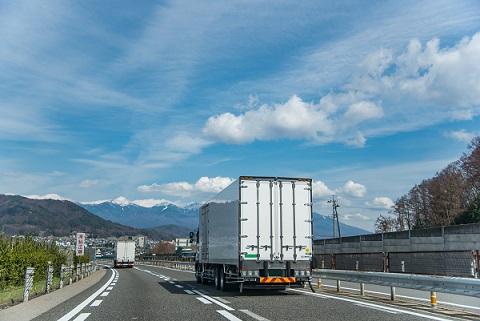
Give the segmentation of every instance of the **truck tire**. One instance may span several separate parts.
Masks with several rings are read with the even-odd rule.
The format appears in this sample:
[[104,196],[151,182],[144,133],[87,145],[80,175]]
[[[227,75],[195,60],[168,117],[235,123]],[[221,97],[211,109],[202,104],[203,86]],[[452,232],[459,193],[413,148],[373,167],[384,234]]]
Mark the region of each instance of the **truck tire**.
[[214,280],[215,288],[218,290],[220,290],[220,272],[221,268],[220,270],[217,266],[214,271],[215,275]]
[[222,291],[226,291],[226,285],[224,272],[223,269],[223,265],[219,270],[219,274],[218,272],[219,278],[219,289]]
[[199,284],[203,283],[202,282],[201,276],[197,275],[196,276],[196,282]]

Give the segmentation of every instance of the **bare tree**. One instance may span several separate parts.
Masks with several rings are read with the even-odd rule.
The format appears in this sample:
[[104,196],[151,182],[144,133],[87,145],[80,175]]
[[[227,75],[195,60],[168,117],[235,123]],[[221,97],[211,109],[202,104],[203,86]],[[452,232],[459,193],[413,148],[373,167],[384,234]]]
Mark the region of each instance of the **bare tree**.
[[159,255],[174,254],[175,252],[175,246],[173,243],[165,241],[161,241],[155,245],[152,251],[154,254]]
[[377,219],[375,223],[375,231],[378,233],[382,233],[396,231],[397,229],[397,220],[395,217],[391,217],[380,215]]

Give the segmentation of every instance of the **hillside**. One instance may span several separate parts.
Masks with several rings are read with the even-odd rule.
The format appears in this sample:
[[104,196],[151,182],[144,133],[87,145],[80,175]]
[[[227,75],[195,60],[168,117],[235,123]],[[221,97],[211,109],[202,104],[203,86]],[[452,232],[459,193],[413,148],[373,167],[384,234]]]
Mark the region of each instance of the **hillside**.
[[177,237],[185,237],[190,230],[182,227],[173,225],[167,226],[160,226],[150,229],[139,229],[123,225],[106,220],[69,201],[64,200],[38,199],[31,199],[20,196],[0,195],[0,231],[10,235],[19,234],[53,235],[58,236],[68,235],[74,232],[86,232],[97,237],[104,237],[142,234],[155,239],[171,239]]

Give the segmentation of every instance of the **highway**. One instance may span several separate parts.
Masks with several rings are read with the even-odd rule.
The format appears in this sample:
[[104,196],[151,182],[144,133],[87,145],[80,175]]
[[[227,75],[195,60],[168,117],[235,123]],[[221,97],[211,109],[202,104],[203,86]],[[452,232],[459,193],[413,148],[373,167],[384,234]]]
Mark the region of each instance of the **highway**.
[[270,320],[353,320],[357,321],[368,320],[436,320],[443,321],[460,319],[431,313],[420,310],[390,305],[379,302],[366,301],[353,297],[322,293],[312,293],[305,289],[294,289],[283,291],[250,290],[241,295],[235,290],[225,292],[217,291],[213,286],[196,284],[192,272],[175,270],[154,266],[138,265],[132,269],[110,269],[97,284],[34,319],[35,321],[46,320],[74,321],[139,320]]

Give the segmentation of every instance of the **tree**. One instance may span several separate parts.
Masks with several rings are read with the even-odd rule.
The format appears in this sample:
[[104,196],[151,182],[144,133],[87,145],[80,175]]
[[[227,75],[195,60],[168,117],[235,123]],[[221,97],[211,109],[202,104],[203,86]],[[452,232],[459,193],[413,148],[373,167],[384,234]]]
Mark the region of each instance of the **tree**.
[[159,255],[174,254],[175,252],[175,246],[173,243],[165,241],[161,241],[155,245],[152,251],[154,254]]
[[375,223],[375,231],[378,233],[382,233],[396,231],[397,229],[397,219],[394,217],[389,217],[381,215],[377,218],[377,219]]

